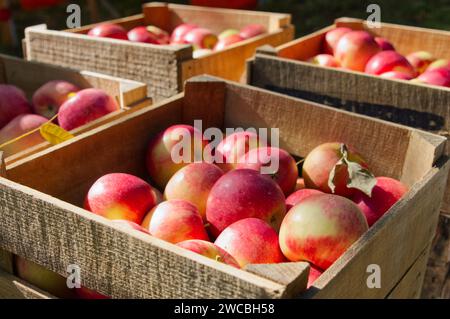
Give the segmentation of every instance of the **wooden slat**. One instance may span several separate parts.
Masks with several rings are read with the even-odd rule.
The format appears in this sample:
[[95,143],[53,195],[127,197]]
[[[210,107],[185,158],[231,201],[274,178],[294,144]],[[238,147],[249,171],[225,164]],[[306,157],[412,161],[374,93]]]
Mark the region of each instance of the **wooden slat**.
[[22,280],[7,273],[1,270],[0,271],[0,299],[55,299],[55,297],[30,285]]
[[[0,269],[12,274],[13,272],[13,256],[11,253],[0,248]],[[0,177],[2,177],[6,178],[6,167],[4,158],[3,154],[4,154],[1,150],[0,153]]]

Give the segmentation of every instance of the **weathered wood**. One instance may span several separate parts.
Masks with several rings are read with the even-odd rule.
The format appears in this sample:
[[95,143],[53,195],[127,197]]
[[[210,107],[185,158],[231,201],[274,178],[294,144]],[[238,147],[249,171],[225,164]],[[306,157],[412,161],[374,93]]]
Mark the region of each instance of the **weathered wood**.
[[55,297],[30,285],[22,280],[7,273],[0,270],[0,299],[55,299]]
[[[0,269],[12,274],[14,270],[13,269],[13,256],[11,253],[0,248]],[[4,158],[3,153],[4,152],[0,151],[0,177],[2,177],[6,178],[6,166]]]

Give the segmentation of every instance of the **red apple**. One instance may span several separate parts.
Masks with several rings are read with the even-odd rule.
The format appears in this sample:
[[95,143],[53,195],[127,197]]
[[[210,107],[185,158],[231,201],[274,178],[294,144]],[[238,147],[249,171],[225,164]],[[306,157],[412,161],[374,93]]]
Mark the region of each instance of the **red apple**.
[[178,246],[196,253],[217,261],[226,264],[233,266],[233,267],[240,268],[239,264],[237,262],[231,255],[221,248],[214,244],[210,242],[202,240],[189,240],[178,243],[177,246]]
[[86,197],[84,205],[85,209],[94,213],[112,220],[127,220],[141,225],[144,216],[156,205],[156,196],[151,186],[143,180],[133,175],[121,173],[111,173],[103,176],[96,181],[90,189]]
[[93,88],[89,88],[80,91],[70,98],[63,104],[61,106],[58,113],[58,117],[59,125],[64,129],[69,131],[84,125],[115,111],[119,110],[119,106],[116,101],[102,90]]
[[49,293],[59,298],[65,298],[69,299],[75,297],[74,292],[68,288],[66,278],[39,265],[35,263],[18,256],[14,256],[14,260],[16,275],[20,278],[40,289]]
[[196,206],[203,219],[206,220],[206,205],[209,194],[212,188],[219,178],[223,175],[223,171],[214,164],[204,163],[192,163],[182,168],[174,174],[167,184],[165,190],[164,195],[167,200],[178,199],[189,201]]
[[352,29],[345,27],[339,27],[327,32],[325,35],[324,44],[323,42],[324,47],[324,51],[326,54],[333,55],[339,40],[343,35],[352,31]]
[[281,189],[271,178],[251,169],[237,169],[227,173],[218,180],[211,189],[207,202],[206,211],[206,216],[211,228],[211,232],[213,236],[219,235],[226,227],[239,220],[252,217],[258,218],[267,221],[277,232],[286,212],[285,202],[285,198]]
[[132,230],[137,230],[144,233],[149,234],[148,230],[144,228],[140,225],[134,222],[132,222],[128,220],[112,220],[112,224],[113,223],[123,229],[127,230],[134,229]]
[[[368,165],[360,155],[350,147],[342,143],[333,142],[335,143],[325,143],[318,146],[311,151],[307,156],[303,164],[303,171],[302,175],[305,181],[306,187],[320,190],[326,193],[332,193],[346,197],[350,196],[358,189],[362,190],[370,194],[371,189],[375,186],[376,181],[372,174],[368,171]],[[353,182],[359,182],[356,186]]]
[[318,190],[312,189],[300,189],[290,195],[286,200],[286,204],[287,210],[289,210],[294,206],[300,203],[307,198],[314,195],[319,195],[324,194],[324,193]]
[[380,37],[375,37],[374,39],[375,41],[380,47],[382,51],[395,51],[395,48],[392,43],[387,40],[387,39]]
[[266,28],[262,25],[258,24],[251,24],[246,26],[240,30],[239,35],[242,39],[247,39],[263,34],[267,32]]
[[450,87],[450,68],[446,68],[442,67],[442,68],[433,69],[430,71],[427,70],[418,77],[415,79],[411,81],[413,81],[426,84],[439,86]]
[[221,40],[229,36],[234,35],[239,35],[240,31],[236,29],[227,29],[225,30],[219,34],[218,38]]
[[380,46],[375,42],[374,37],[365,31],[350,31],[352,32],[345,33],[339,40],[335,49],[335,53],[334,55],[340,63],[342,67],[352,70],[363,72],[368,61],[375,55],[381,51]]
[[158,27],[152,25],[148,25],[150,26],[147,26],[147,30],[151,33],[155,35],[158,40],[159,44],[169,44],[170,42],[170,37],[169,33],[162,29]]
[[154,44],[160,44],[160,42],[157,36],[148,30],[147,27],[143,26],[139,26],[134,28],[127,33],[128,40],[132,42],[136,42]]
[[181,24],[174,29],[171,35],[170,42],[172,44],[186,44],[185,37],[191,30],[198,28],[198,26],[194,24],[190,24],[186,23],[185,24]]
[[340,63],[334,56],[327,54],[320,54],[315,56],[309,60],[307,61],[313,64],[328,67],[336,67],[336,68],[340,67]]
[[371,197],[359,192],[356,193],[352,199],[358,206],[364,214],[367,220],[369,227],[371,226],[387,212],[408,190],[408,188],[400,182],[394,179],[387,177],[377,177],[377,184],[373,189]]
[[410,64],[406,58],[395,51],[382,51],[374,56],[366,63],[365,72],[369,74],[378,75],[388,72],[393,71],[402,72],[414,78],[416,74],[414,67]]
[[290,261],[307,261],[325,270],[330,266],[356,241],[368,230],[367,222],[364,216],[358,207],[349,199],[335,195],[325,194],[323,195],[311,196],[289,210],[280,228],[280,246],[283,253]]
[[79,299],[93,299],[91,300],[98,299],[110,299],[110,297],[104,295],[92,290],[82,286],[81,288],[76,288],[75,291],[76,294]]
[[406,58],[416,71],[417,74],[422,74],[428,67],[428,66],[436,60],[431,53],[430,53],[426,51],[418,51],[410,54],[406,56]]
[[431,63],[426,70],[426,71],[430,71],[441,68],[449,68],[450,70],[450,59],[438,59]]
[[381,77],[390,79],[407,80],[412,80],[413,78],[412,76],[402,72],[396,71],[391,71],[389,72],[388,72],[380,74]]
[[32,99],[33,104],[34,112],[43,116],[49,119],[58,113],[60,106],[69,99],[70,95],[79,91],[80,89],[72,83],[66,81],[60,80],[55,80],[46,83],[37,90],[35,92]]
[[[147,170],[152,180],[160,189],[164,189],[169,180],[178,170],[187,165],[202,160],[203,147],[206,145],[207,141],[203,140],[202,132],[190,125],[175,125],[168,128],[159,134],[150,141],[147,151],[146,164]],[[181,146],[186,144],[190,147],[190,152],[184,152]]]
[[88,35],[98,37],[103,37],[119,39],[126,40],[128,39],[126,29],[119,25],[110,23],[104,23],[99,25],[98,25],[92,29],[88,32]]
[[314,283],[321,275],[323,272],[322,270],[314,266],[315,265],[310,264],[310,271],[307,284],[307,288],[311,287]]
[[[39,115],[31,114],[20,114],[0,130],[0,144],[2,144],[12,140],[17,137],[21,136],[33,130],[38,128],[49,120]],[[28,148],[41,143],[45,141],[38,130],[30,135],[22,138],[9,145],[5,146],[1,149],[4,153],[5,157],[9,156],[24,150]]]
[[195,28],[187,33],[184,38],[184,40],[188,43],[193,45],[195,49],[213,49],[218,41],[218,39],[216,35],[209,30],[205,28]]
[[15,86],[12,85],[0,84],[0,129],[2,128],[18,115],[23,114],[31,113],[31,107],[23,91]]
[[233,34],[219,40],[215,46],[214,49],[215,51],[219,51],[224,49],[231,45],[239,42],[243,40],[238,34]]
[[252,149],[260,147],[268,146],[265,141],[259,138],[257,134],[253,132],[245,131],[243,132],[236,132],[231,134],[227,136],[217,145],[215,157],[218,159],[217,164],[220,167],[226,172],[231,170],[235,168],[238,163],[239,159]]
[[209,238],[204,226],[202,218],[196,207],[188,201],[182,200],[169,200],[158,205],[149,213],[150,217],[146,217],[142,226],[148,230],[152,236],[175,244],[184,241],[194,239],[209,241]]
[[256,218],[245,218],[232,224],[225,229],[223,231],[216,240],[214,244],[231,254],[241,267],[244,267],[248,264],[267,264],[284,262],[285,259],[280,249],[278,235],[274,229],[263,220]]
[[286,196],[293,192],[295,187],[298,176],[298,171],[295,159],[287,152],[285,150],[273,147],[261,147],[259,148],[253,149],[240,158],[236,167],[238,169],[252,169],[269,176],[278,184]]

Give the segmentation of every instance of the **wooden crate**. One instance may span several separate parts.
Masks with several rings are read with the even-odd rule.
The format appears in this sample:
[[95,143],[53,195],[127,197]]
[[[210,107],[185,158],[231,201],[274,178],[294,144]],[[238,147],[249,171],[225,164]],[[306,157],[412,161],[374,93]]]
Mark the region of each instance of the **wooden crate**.
[[262,24],[267,28],[268,33],[237,43],[222,51],[194,60],[192,54],[193,50],[191,45],[156,45],[136,43],[121,40],[89,37],[85,34],[95,25],[90,25],[75,29],[62,31],[47,30],[45,25],[28,28],[25,33],[25,54],[29,60],[34,60],[66,66],[74,66],[84,69],[142,81],[149,84],[149,95],[156,100],[172,96],[182,91],[184,81],[194,75],[207,74],[219,76],[230,80],[239,81],[245,72],[245,61],[253,55],[256,48],[264,44],[279,45],[293,39],[295,29],[290,23],[290,14],[284,14],[180,5],[154,2],[143,5],[142,14],[110,21],[121,25],[127,29],[140,25],[152,24],[170,32],[180,23],[193,23],[208,28],[217,33],[229,28],[241,28],[250,23]]
[[[151,104],[151,99],[147,97],[147,85],[141,82],[132,81],[92,72],[84,71],[76,71],[71,69],[35,62],[31,62],[4,55],[0,55],[0,83],[14,85],[24,90],[28,98],[31,100],[33,93],[41,86],[51,80],[66,80],[82,88],[94,87],[99,88],[115,98],[120,106],[120,110],[107,115],[97,120],[76,129],[71,133],[78,135],[130,112],[134,111]],[[25,157],[51,146],[49,142],[44,142],[21,152],[11,155],[6,159],[6,163],[12,163]]]
[[[427,256],[436,225],[450,163],[444,155],[445,138],[433,134],[258,89],[202,75],[187,82],[185,92],[153,106],[139,110],[18,162],[6,166],[0,179],[0,247],[66,276],[67,264],[78,264],[82,270],[82,285],[114,297],[153,298],[284,298],[292,297],[315,298],[398,298],[417,295],[423,281],[417,274],[425,267],[423,260]],[[109,221],[80,208],[85,194],[95,180],[106,173],[125,172],[147,178],[144,161],[148,140],[163,129],[177,123],[193,124],[194,119],[203,119],[202,127],[237,128],[280,128],[280,146],[296,156],[303,157],[317,145],[330,140],[337,140],[353,145],[364,155],[375,174],[397,178],[410,187],[409,192],[316,281],[313,287],[304,293],[308,268],[304,262],[273,265],[251,265],[244,270],[236,269],[136,231],[125,231]],[[369,289],[366,282],[368,276],[367,267],[375,263],[381,267],[382,284],[380,289]]]

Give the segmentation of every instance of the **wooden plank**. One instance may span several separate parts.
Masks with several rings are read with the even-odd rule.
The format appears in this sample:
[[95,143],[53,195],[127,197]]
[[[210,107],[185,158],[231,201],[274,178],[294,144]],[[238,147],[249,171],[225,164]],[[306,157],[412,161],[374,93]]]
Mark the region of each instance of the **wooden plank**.
[[7,273],[1,270],[0,271],[0,299],[56,299],[55,297],[30,285],[22,280]]
[[[11,253],[0,248],[0,269],[12,274],[14,270],[13,269],[13,256]],[[5,160],[3,154],[4,154],[1,150],[0,153],[0,177],[5,177],[6,179],[6,169]]]

